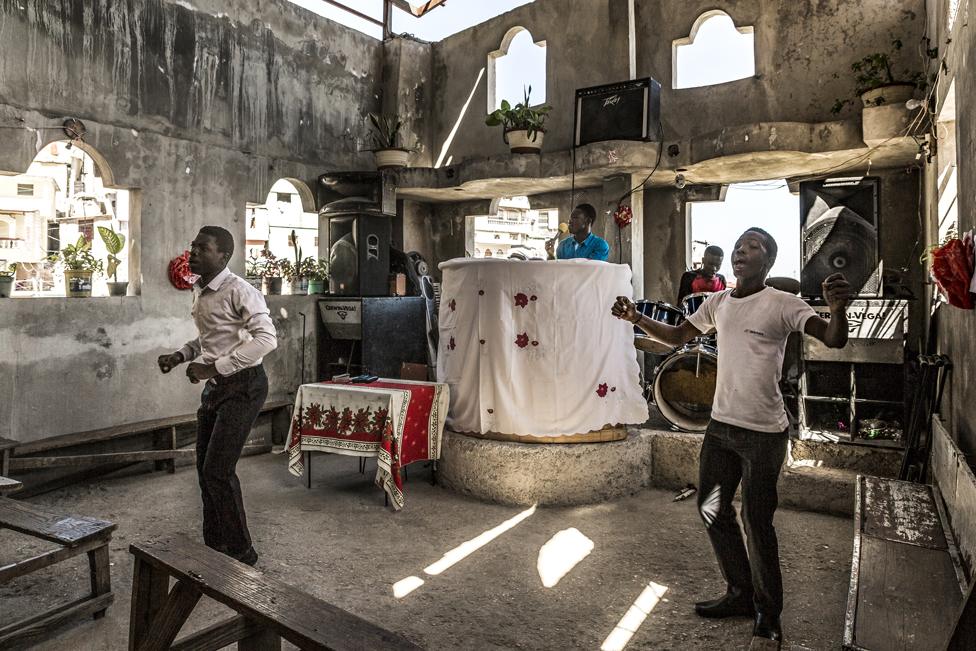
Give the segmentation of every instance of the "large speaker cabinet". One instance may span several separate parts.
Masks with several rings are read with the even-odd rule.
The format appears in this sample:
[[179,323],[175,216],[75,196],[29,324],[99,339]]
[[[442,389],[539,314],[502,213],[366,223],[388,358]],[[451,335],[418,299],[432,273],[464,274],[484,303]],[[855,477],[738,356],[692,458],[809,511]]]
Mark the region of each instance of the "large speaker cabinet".
[[319,214],[328,235],[328,256],[330,268],[329,290],[332,296],[384,296],[389,294],[390,248],[392,233],[391,217],[379,211],[375,204],[360,198],[351,198],[335,201],[326,205]]
[[821,283],[828,276],[836,272],[842,272],[852,287],[854,296],[864,298],[882,296],[882,264],[879,248],[879,179],[874,177],[855,177],[804,182],[800,184],[801,236],[802,267],[800,272],[801,296],[819,298],[822,292]]
[[576,90],[575,119],[575,145],[578,146],[594,142],[613,140],[660,140],[660,114],[661,84],[652,77]]

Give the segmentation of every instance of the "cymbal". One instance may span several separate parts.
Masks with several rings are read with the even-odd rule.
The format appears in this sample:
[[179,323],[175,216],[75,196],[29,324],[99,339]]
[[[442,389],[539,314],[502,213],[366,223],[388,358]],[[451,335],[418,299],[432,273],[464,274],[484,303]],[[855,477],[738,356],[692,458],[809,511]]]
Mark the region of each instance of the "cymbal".
[[634,344],[636,348],[645,352],[659,354],[668,354],[673,348],[652,338],[647,336],[635,335],[634,340]]

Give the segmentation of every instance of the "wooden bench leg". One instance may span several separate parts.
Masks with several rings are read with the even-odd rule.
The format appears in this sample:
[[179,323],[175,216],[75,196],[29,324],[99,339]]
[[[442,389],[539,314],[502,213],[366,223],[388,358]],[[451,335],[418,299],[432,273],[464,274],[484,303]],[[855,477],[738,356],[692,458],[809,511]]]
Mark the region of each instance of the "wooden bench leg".
[[150,626],[164,603],[169,589],[169,577],[167,573],[136,557],[134,563],[132,592],[131,597],[129,642],[129,651],[140,649],[148,637]]
[[[176,427],[172,426],[166,430],[159,432],[154,435],[154,450],[177,450]],[[169,474],[175,473],[175,457],[168,459],[163,459],[154,461],[154,470],[161,470],[165,469]]]
[[201,598],[202,594],[195,585],[187,581],[178,580],[154,618],[144,641],[139,647],[139,651],[162,651],[169,649],[186,620]]
[[238,643],[238,651],[280,651],[281,647],[281,637],[269,629],[265,629],[253,635],[241,639]]
[[[103,545],[91,551],[87,552],[90,572],[91,590],[92,597],[111,593],[110,566],[108,540]],[[93,619],[100,619],[105,616],[106,608],[93,613]]]
[[9,464],[11,452],[10,449],[4,449],[0,454],[0,476],[9,476]]
[[311,459],[312,457],[311,452],[305,452],[305,462],[306,488],[310,490],[312,480],[311,476],[312,472],[311,463]]

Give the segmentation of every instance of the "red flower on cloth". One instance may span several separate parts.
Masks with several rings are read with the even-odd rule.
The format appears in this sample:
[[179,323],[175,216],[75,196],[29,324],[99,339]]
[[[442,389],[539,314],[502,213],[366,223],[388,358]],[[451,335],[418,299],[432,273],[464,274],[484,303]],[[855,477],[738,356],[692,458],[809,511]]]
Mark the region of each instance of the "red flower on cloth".
[[373,412],[372,425],[370,433],[378,439],[381,438],[382,434],[387,423],[388,414],[388,410],[380,408]]
[[321,405],[312,402],[305,410],[305,418],[310,426],[317,428],[321,427],[323,412]]
[[345,435],[349,436],[353,421],[353,414],[350,408],[348,407],[343,409],[337,428],[339,433]]
[[514,295],[515,306],[524,308],[528,305],[529,297],[525,294],[520,292]]
[[601,398],[606,397],[608,392],[609,388],[607,383],[602,383],[598,385],[596,392]]
[[448,349],[450,350],[455,350],[456,346],[455,338],[453,336],[449,338]]
[[334,407],[330,406],[326,411],[323,418],[323,429],[330,432],[338,430],[339,422],[339,412]]
[[526,332],[521,334],[517,335],[515,342],[516,345],[521,348],[525,348],[529,343],[529,338]]
[[352,429],[354,433],[364,435],[368,433],[370,428],[370,407],[358,409],[353,419]]
[[456,309],[456,303],[455,299],[451,299],[448,305],[451,311],[455,311]]

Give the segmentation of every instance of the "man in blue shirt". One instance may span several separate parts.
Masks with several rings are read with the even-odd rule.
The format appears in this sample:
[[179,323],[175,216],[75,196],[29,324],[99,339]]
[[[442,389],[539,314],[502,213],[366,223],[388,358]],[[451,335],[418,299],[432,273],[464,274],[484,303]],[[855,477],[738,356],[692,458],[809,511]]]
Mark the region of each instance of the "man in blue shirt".
[[[596,218],[596,209],[590,204],[584,203],[579,205],[573,210],[569,223],[569,231],[572,236],[563,240],[559,244],[556,250],[556,259],[563,259],[579,258],[603,261],[607,261],[609,256],[609,246],[607,241],[591,232],[592,225]],[[547,244],[547,251],[552,258],[551,247]]]

